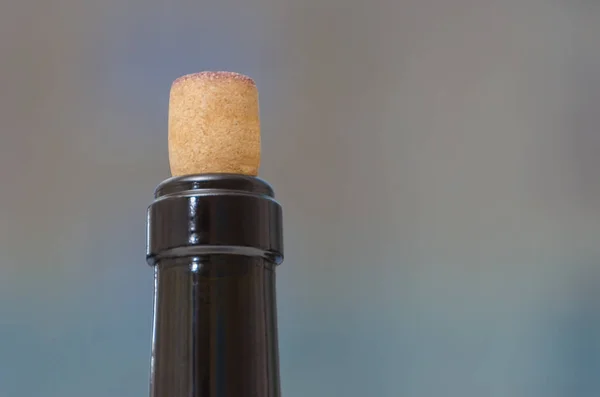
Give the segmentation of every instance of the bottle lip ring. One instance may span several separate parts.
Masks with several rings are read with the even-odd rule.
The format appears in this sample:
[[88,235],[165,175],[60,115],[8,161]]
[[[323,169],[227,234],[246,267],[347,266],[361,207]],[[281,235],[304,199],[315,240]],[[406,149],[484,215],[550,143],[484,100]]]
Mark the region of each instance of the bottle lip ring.
[[192,191],[196,192],[204,190],[209,190],[213,191],[218,190],[235,191],[273,198],[275,197],[273,188],[265,181],[257,177],[235,174],[201,174],[172,177],[159,184],[155,190],[154,194],[155,200],[165,196],[176,195],[186,192]]
[[146,257],[149,263],[156,263],[157,258],[165,255],[169,257],[194,256],[205,254],[227,254],[262,257],[278,264],[283,260],[282,207],[274,198],[273,190],[268,183],[256,177],[232,174],[202,174],[171,178],[164,181],[157,187],[154,200],[147,210],[147,224]]

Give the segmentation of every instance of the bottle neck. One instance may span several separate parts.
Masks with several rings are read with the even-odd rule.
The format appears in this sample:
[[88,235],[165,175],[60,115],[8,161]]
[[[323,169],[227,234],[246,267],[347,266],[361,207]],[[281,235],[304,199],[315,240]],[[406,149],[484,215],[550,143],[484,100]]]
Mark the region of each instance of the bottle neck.
[[283,261],[282,208],[275,200],[273,190],[266,182],[254,177],[226,174],[206,174],[172,178],[160,184],[147,214],[147,262],[155,268],[155,297],[151,397],[280,397],[274,268]]
[[155,290],[151,397],[280,397],[275,286],[275,264],[264,258],[229,254],[212,254],[198,257],[163,259],[155,265]]

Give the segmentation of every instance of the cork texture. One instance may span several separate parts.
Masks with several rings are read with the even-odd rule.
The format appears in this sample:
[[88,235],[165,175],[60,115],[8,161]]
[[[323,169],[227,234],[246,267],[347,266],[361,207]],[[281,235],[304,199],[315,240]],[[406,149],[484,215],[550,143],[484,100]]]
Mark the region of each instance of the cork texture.
[[258,91],[253,80],[247,76],[230,72],[203,72],[184,76],[174,81],[170,94],[168,130],[169,140],[169,156],[171,172],[173,176],[207,173],[231,173],[257,176],[260,162],[260,129]]

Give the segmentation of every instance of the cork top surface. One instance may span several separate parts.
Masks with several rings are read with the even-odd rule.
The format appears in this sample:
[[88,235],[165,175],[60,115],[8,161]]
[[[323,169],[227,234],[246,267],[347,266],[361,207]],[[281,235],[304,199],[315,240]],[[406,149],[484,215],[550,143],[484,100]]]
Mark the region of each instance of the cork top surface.
[[201,72],[180,77],[173,82],[170,95],[168,130],[169,138],[169,157],[172,176],[177,176],[210,173],[230,173],[257,176],[260,162],[260,129],[258,91],[253,80],[246,76],[231,72]]

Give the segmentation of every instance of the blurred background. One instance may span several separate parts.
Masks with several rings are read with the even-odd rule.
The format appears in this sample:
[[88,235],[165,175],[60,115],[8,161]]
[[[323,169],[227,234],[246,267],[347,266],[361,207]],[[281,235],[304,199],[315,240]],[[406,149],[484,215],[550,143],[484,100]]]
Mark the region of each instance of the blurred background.
[[592,0],[386,0],[220,1],[27,0],[0,4],[0,397],[140,397],[148,394],[153,274],[145,262],[145,211],[156,185],[169,176],[167,149],[167,108],[170,83],[180,75],[203,70],[232,70],[253,76],[260,88],[263,135],[263,177],[274,186],[285,211],[286,262],[278,269],[279,328],[283,396],[476,397],[599,396],[600,388],[600,3]]

